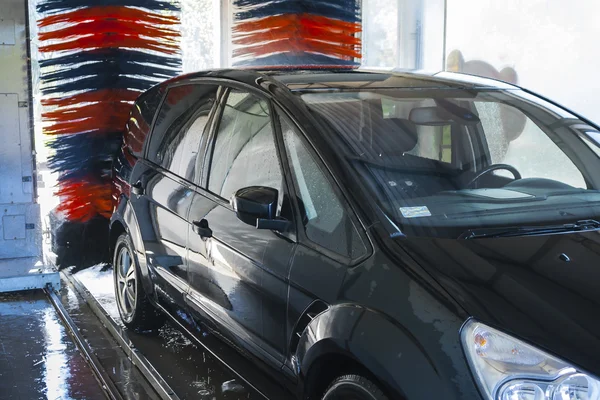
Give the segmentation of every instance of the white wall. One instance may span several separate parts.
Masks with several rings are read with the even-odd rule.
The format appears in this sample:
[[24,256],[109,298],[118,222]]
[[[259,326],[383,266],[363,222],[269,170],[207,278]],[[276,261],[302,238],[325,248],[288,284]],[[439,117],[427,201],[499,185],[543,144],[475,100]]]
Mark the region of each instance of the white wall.
[[422,35],[423,47],[422,64],[421,69],[436,72],[444,69],[444,56],[445,0],[423,0],[423,37]]
[[520,85],[546,96],[600,124],[600,100],[596,100],[595,94],[600,87],[600,55],[598,42],[600,37],[600,1],[590,0],[447,0],[447,34],[446,53],[457,49],[461,51],[466,61],[477,60],[486,61],[499,70],[507,66],[513,67],[517,72]]
[[[34,156],[30,118],[30,86],[27,61],[29,41],[26,26],[27,7],[25,2],[18,0],[0,0],[0,94],[0,188],[0,229],[3,233],[0,237],[0,278],[25,275],[41,260],[42,250],[42,233],[39,204],[34,196],[34,180],[37,176],[34,166]],[[33,229],[27,228],[25,224],[33,224]]]
[[362,66],[369,67],[415,69],[424,69],[434,71],[439,71],[443,69],[444,21],[444,0],[363,0],[363,55]]
[[363,65],[371,67],[383,67],[398,64],[398,30],[397,30],[399,14],[397,0],[365,0],[363,4]]

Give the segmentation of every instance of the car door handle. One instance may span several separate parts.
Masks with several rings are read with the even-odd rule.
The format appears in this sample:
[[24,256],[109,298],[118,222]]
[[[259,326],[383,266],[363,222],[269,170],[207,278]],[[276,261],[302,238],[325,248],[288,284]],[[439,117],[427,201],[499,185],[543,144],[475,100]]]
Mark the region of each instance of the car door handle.
[[208,221],[205,219],[203,219],[199,221],[193,221],[193,228],[194,232],[200,236],[202,238],[211,238],[213,233],[211,229],[210,229],[208,225]]
[[138,196],[142,196],[144,193],[144,189],[142,184],[141,181],[137,181],[137,182],[131,185],[131,189],[134,194]]

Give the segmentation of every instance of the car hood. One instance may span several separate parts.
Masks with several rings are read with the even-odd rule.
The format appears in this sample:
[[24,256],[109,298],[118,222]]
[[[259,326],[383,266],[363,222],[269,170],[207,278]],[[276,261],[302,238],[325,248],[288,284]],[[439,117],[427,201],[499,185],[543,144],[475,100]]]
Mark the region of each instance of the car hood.
[[468,240],[405,238],[395,240],[421,266],[427,270],[469,314],[478,320],[521,338],[600,377],[600,232],[589,232],[540,236],[478,239]]

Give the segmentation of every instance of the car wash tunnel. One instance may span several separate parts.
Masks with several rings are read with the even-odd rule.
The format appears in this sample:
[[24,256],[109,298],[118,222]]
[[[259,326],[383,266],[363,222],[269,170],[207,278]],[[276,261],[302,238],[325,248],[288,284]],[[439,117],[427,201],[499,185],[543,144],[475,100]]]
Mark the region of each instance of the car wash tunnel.
[[599,88],[597,47],[599,3],[595,1],[437,0],[0,0],[0,400],[190,399],[405,400],[600,400],[600,102],[591,94]]

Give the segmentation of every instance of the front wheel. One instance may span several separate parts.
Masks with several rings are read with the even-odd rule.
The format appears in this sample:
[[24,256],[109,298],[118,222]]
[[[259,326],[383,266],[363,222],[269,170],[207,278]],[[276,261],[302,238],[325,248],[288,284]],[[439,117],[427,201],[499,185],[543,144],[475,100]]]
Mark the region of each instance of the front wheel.
[[366,378],[358,375],[346,375],[340,377],[333,381],[324,394],[322,400],[388,400],[384,393],[372,382]]
[[115,246],[113,261],[113,267],[114,283],[117,306],[122,320],[127,328],[139,331],[155,330],[164,325],[165,319],[164,315],[153,306],[148,299],[141,281],[140,268],[134,255],[132,243],[128,235],[124,233],[118,239]]

